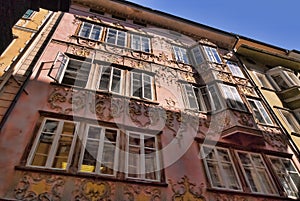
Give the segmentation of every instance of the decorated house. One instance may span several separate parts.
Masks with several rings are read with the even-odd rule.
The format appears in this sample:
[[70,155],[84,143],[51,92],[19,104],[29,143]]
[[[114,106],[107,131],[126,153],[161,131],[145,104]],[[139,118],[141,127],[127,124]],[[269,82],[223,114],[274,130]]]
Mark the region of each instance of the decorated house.
[[[26,58],[36,49],[42,53],[30,63],[25,81],[20,83],[19,93],[7,115],[0,132],[0,199],[5,200],[69,200],[164,201],[280,201],[299,200],[300,181],[299,177],[299,151],[289,132],[273,110],[274,106],[266,96],[251,73],[251,67],[262,68],[258,63],[268,64],[263,54],[257,49],[265,47],[277,55],[276,48],[207,26],[125,1],[115,0],[74,0],[68,12],[54,12],[44,31],[39,34],[47,39],[43,46],[33,45]],[[274,65],[298,68],[300,60],[296,51],[294,55],[285,55],[286,64],[274,61]],[[296,76],[294,82],[299,81],[294,71],[287,71]],[[19,61],[20,69],[27,64]],[[252,48],[256,50],[255,58],[252,54]],[[258,43],[255,47],[249,46]]]

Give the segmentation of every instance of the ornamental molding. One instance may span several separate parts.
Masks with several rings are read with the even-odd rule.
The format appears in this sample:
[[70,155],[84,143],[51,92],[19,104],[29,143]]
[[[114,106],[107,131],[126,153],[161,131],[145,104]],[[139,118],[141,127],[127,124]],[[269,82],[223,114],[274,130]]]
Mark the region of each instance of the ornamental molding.
[[64,188],[65,182],[65,181],[62,177],[54,175],[44,175],[37,173],[24,173],[22,177],[18,183],[14,191],[15,193],[15,197],[17,200],[28,201],[36,200],[51,201],[60,201],[62,197],[62,193]]
[[84,180],[79,180],[75,181],[75,185],[77,189],[72,192],[75,201],[110,201],[114,200],[112,198],[114,194],[114,186],[112,183],[104,181],[93,181],[82,179]]
[[170,179],[169,182],[173,193],[172,200],[173,201],[206,201],[205,197],[203,195],[203,190],[204,186],[203,182],[198,188],[195,183],[190,182],[189,178],[187,176],[183,176],[180,180],[175,183]]
[[151,187],[143,187],[139,185],[125,185],[123,190],[124,197],[123,195],[122,201],[161,201],[161,191],[159,188]]

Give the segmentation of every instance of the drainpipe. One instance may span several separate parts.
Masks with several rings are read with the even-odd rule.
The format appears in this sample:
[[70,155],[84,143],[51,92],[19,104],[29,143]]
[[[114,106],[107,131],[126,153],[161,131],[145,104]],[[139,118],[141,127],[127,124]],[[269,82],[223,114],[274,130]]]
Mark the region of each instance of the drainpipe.
[[[284,127],[277,117],[277,116],[268,102],[265,98],[256,84],[250,75],[247,69],[247,68],[242,62],[238,56],[235,49],[236,47],[237,42],[236,43],[233,49],[234,49],[234,51],[237,56],[237,58],[242,65],[245,70],[244,71],[246,74],[251,83],[254,87],[255,90],[263,101],[267,108],[271,114],[276,123],[280,128],[283,132],[285,136],[287,136],[289,143],[289,144],[294,152],[299,161],[300,161],[300,151],[288,132]],[[237,40],[238,42],[239,41],[239,37],[240,36],[236,35]]]
[[[0,123],[0,131],[1,131],[4,125],[13,109],[21,95],[24,90],[25,92],[25,88],[28,83],[33,72],[33,69],[31,69],[27,76],[25,80],[18,91],[12,102],[7,110],[4,115],[3,118]],[[15,65],[25,53],[37,37],[42,31],[53,16],[54,16],[55,12],[53,12],[47,19],[41,27],[36,33],[33,37],[30,42],[24,49],[22,55],[20,55],[18,61],[17,59]],[[60,22],[62,18],[64,13],[61,13],[57,20],[50,31],[42,46],[43,46],[49,43],[52,36],[56,27],[57,27]],[[40,48],[38,51],[37,55],[38,55],[44,51],[44,48]],[[12,74],[8,75],[11,76],[12,76]]]

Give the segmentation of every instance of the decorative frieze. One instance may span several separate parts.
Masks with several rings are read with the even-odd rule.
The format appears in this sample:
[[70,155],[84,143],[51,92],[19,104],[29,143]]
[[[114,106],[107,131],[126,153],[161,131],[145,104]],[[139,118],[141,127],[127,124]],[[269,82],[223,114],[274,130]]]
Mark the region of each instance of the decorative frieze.
[[15,193],[15,198],[18,200],[26,201],[39,200],[60,201],[62,196],[62,193],[64,189],[65,180],[61,177],[56,175],[45,175],[37,173],[24,173],[17,185],[14,191]]

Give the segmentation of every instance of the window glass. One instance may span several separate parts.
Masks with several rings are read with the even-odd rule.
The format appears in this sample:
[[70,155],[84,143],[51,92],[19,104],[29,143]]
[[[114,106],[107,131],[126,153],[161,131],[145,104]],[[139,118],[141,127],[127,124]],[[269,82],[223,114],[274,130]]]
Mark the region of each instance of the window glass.
[[272,122],[268,114],[259,100],[251,99],[248,98],[248,101],[250,105],[254,116],[257,120],[259,122],[264,124],[268,124],[272,125]]
[[223,84],[221,84],[221,85],[223,92],[224,97],[226,100],[227,104],[230,108],[242,110],[246,110],[245,106],[236,88],[236,87]]
[[149,99],[149,100],[153,100],[154,87],[153,82],[153,77],[147,74],[143,73],[135,72],[131,72],[131,95],[135,97]]
[[189,64],[189,58],[188,60],[187,50],[184,48],[176,46],[173,46],[173,49],[176,61],[184,63]]
[[28,160],[28,165],[33,166],[61,169],[67,169],[69,166],[70,160],[72,156],[72,152],[73,148],[75,142],[74,137],[76,129],[77,129],[76,122],[72,122],[60,120],[50,119],[44,119],[37,138],[35,142]]
[[106,41],[108,43],[120,46],[125,47],[126,45],[127,40],[126,39],[127,35],[126,32],[110,28],[108,30]]
[[273,183],[265,165],[261,156],[262,155],[252,153],[240,152],[238,152],[238,157],[242,166],[244,175],[248,184],[249,185],[252,192],[266,194],[278,194]]
[[270,157],[271,163],[280,182],[283,187],[286,194],[290,197],[295,198],[299,197],[298,193],[300,189],[300,177],[299,173],[294,166],[291,160],[289,159],[274,157]]
[[144,36],[136,35],[132,34],[131,41],[132,39],[131,44],[131,48],[135,50],[146,52],[150,52],[150,38]]
[[213,147],[202,146],[202,152],[204,160],[206,171],[209,177],[210,183],[213,188],[217,188],[235,190],[242,191],[241,187],[240,182],[238,177],[232,160],[228,150],[223,148]]
[[160,167],[157,140],[156,136],[152,136],[139,133],[127,132],[127,142],[126,150],[127,148],[126,157],[126,177],[129,178],[156,181],[160,180],[159,167]]
[[79,32],[79,36],[95,40],[100,40],[100,36],[102,31],[102,27],[100,26],[85,22],[83,22],[81,28]]
[[226,61],[227,65],[229,68],[232,74],[237,77],[245,78],[245,77],[241,69],[237,64],[237,63],[230,61]]
[[204,49],[206,54],[209,61],[217,63],[222,63],[222,61],[216,49],[216,48],[205,46],[203,46]]

